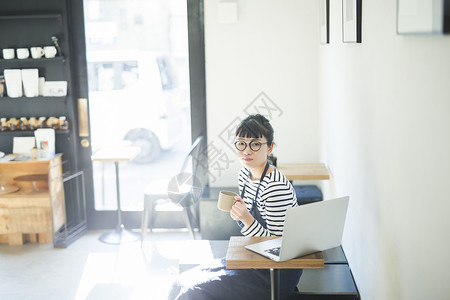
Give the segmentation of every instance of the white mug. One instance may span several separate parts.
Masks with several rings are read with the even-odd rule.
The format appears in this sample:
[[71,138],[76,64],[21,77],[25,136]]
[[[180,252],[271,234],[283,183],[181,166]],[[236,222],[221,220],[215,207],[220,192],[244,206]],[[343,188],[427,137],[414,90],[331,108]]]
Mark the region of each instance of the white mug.
[[48,46],[44,47],[44,53],[46,58],[52,58],[56,56],[57,50],[55,46]]
[[7,48],[9,49],[4,49],[2,50],[3,54],[3,58],[6,59],[14,59],[15,55],[15,50],[11,48]]
[[33,59],[38,59],[42,57],[45,53],[43,48],[41,47],[32,47],[30,48],[31,52],[31,55]]
[[17,54],[17,58],[21,59],[25,59],[29,57],[29,52],[28,48],[19,48],[16,50]]

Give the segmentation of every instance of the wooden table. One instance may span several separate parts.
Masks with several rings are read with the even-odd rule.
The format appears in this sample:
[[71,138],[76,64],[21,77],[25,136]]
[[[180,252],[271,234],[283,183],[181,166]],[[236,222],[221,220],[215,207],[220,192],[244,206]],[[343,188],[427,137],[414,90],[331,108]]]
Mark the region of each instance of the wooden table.
[[100,237],[100,241],[110,244],[120,244],[126,242],[136,241],[140,236],[126,230],[125,229],[122,223],[121,212],[120,191],[119,172],[119,162],[128,162],[138,155],[141,150],[140,147],[134,146],[125,146],[121,145],[116,147],[111,146],[102,148],[91,156],[92,161],[107,162],[114,162],[115,166],[116,180],[117,208],[118,224],[114,232],[104,234]]
[[325,164],[321,163],[279,163],[276,168],[282,172],[289,181],[296,180],[330,180],[330,173],[328,169]]
[[318,252],[305,256],[282,262],[276,262],[270,259],[264,257],[245,248],[246,245],[260,242],[266,240],[278,237],[253,237],[231,236],[226,257],[226,269],[270,269],[271,281],[271,299],[279,299],[280,269],[315,269],[324,268],[324,257],[322,252]]

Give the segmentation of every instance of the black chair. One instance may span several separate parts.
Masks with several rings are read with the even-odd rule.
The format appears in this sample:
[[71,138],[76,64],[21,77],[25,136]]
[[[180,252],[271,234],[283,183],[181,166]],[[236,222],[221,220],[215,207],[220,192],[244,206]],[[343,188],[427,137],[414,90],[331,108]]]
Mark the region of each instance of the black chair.
[[197,214],[198,203],[203,190],[203,186],[198,177],[203,167],[200,163],[200,155],[203,148],[202,146],[203,136],[199,136],[192,145],[184,161],[179,173],[175,174],[169,181],[156,181],[151,183],[146,189],[144,193],[144,208],[141,223],[141,244],[144,240],[146,231],[149,226],[151,232],[152,230],[157,211],[182,211],[185,224],[189,231],[193,239],[195,239],[194,229],[198,224],[198,212]]

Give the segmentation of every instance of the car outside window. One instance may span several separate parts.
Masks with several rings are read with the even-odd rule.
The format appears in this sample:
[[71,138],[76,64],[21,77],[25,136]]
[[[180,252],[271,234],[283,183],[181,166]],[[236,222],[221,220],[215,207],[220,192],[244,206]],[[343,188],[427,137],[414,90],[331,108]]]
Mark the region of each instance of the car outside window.
[[138,83],[139,79],[138,65],[137,61],[117,61],[113,62],[88,62],[89,78],[89,91],[106,91],[121,90],[129,88]]

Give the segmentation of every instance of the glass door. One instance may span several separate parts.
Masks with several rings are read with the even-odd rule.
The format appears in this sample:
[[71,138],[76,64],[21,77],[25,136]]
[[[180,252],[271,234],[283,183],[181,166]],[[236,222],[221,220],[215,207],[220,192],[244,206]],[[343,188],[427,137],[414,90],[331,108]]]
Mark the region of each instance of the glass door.
[[[139,146],[140,150],[137,156],[129,162],[120,162],[120,193],[123,221],[126,227],[136,227],[140,220],[145,187],[154,180],[173,177],[181,166],[191,143],[189,83],[187,12],[186,2],[182,0],[166,0],[152,1],[142,0],[122,1],[100,0],[84,0],[84,10],[86,53],[89,93],[89,111],[91,146],[94,154],[102,148],[129,145]],[[91,208],[90,227],[97,228],[113,227],[117,221],[116,176],[114,162],[93,162],[94,204]]]

